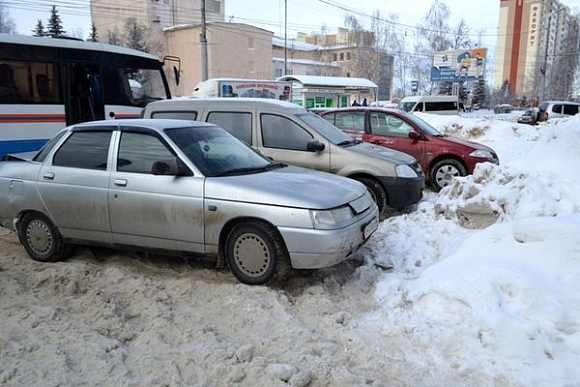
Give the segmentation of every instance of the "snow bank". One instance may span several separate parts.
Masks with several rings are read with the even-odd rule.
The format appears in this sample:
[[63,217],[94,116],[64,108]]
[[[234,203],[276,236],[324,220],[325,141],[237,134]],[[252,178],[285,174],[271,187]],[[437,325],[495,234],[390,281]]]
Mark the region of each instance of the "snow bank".
[[[422,204],[416,213],[384,221],[372,246],[374,259],[384,265],[387,261],[394,270],[380,279],[375,296],[382,308],[366,316],[366,325],[383,336],[406,335],[416,348],[429,348],[421,360],[440,372],[429,379],[435,384],[444,383],[451,375],[480,373],[489,376],[490,385],[557,386],[577,385],[580,377],[580,288],[580,132],[580,116],[523,131],[526,135],[514,136],[517,131],[511,130],[512,140],[506,150],[515,149],[501,166],[486,164],[478,166],[474,175],[459,179]],[[487,144],[502,137],[512,124],[489,124],[487,119],[444,118],[430,119],[444,131],[450,127]]]

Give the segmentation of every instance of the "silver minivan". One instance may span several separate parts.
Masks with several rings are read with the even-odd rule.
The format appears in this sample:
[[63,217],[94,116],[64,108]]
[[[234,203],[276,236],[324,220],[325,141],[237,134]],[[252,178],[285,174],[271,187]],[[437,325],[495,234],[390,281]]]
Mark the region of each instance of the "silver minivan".
[[420,166],[412,156],[383,147],[361,142],[353,139],[325,120],[301,107],[288,102],[253,98],[183,98],[154,102],[147,105],[142,114],[144,118],[169,118],[195,120],[213,123],[223,128],[264,155],[280,162],[336,174],[352,178],[366,185],[377,204],[381,213],[385,213],[388,208],[400,208],[417,203],[421,199],[425,178]]
[[214,255],[220,267],[226,262],[239,281],[249,284],[265,284],[292,268],[313,269],[328,267],[348,259],[378,227],[378,209],[364,185],[347,178],[272,162],[215,125],[177,120],[120,120],[79,124],[65,129],[46,144],[44,148],[30,159],[23,155],[8,156],[12,161],[0,162],[0,225],[18,232],[21,243],[33,259],[46,262],[64,258],[71,244],[119,246]]

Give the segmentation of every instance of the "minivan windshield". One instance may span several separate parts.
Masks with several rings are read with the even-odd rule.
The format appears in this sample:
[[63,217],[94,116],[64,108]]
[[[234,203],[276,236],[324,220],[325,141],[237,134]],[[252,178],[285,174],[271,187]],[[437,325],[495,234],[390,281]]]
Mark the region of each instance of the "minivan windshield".
[[396,107],[400,110],[402,110],[406,112],[411,112],[416,104],[416,102],[402,102]]
[[217,126],[205,126],[201,127],[165,128],[165,133],[177,146],[206,177],[228,176],[263,172],[284,166],[280,164],[275,164],[270,161],[236,138]]
[[332,143],[336,145],[341,144],[352,143],[353,139],[335,126],[329,123],[328,121],[317,115],[312,113],[308,113],[306,114],[297,114],[296,116]]

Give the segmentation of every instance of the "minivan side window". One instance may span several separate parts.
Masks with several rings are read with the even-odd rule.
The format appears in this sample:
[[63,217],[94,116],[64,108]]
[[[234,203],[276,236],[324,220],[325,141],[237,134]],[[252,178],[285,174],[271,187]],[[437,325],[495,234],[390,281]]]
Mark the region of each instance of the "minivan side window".
[[154,174],[153,166],[155,162],[167,160],[174,160],[175,156],[159,139],[149,134],[130,132],[123,132],[121,136],[117,161],[117,171],[122,172],[126,172],[148,174]]
[[55,154],[53,161],[53,166],[58,166],[89,169],[106,170],[107,166],[107,161],[111,136],[111,131],[82,131],[80,132],[74,132],[66,141]]
[[197,119],[197,111],[159,111],[151,113],[151,118],[158,119],[164,118],[169,119],[193,120]]
[[306,150],[308,141],[312,139],[312,136],[297,124],[285,117],[271,114],[261,114],[261,125],[263,145],[266,147],[299,150]]
[[564,105],[563,113],[567,115],[574,115],[578,114],[579,110],[579,106],[575,105]]
[[563,105],[559,104],[555,104],[552,109],[552,112],[557,113],[562,113],[562,109]]
[[337,112],[335,120],[335,126],[343,130],[354,131],[364,133],[365,129],[365,112]]
[[252,113],[242,112],[210,112],[207,118],[207,122],[215,124],[219,126],[240,140],[251,146],[252,138]]

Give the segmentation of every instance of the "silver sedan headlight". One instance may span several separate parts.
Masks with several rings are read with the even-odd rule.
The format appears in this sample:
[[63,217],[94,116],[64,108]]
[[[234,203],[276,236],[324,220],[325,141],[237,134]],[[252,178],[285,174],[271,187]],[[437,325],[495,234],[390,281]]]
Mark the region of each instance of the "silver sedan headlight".
[[395,168],[396,173],[398,177],[409,178],[414,178],[418,177],[418,175],[409,165],[405,164],[400,164],[402,165],[397,165]]
[[476,150],[472,152],[471,152],[469,156],[473,157],[489,159],[494,159],[493,154],[490,152],[486,150],[483,150],[479,149],[481,150]]
[[350,207],[348,205],[329,210],[310,210],[310,213],[314,228],[319,229],[329,229],[336,228],[345,223],[354,217],[354,215]]

